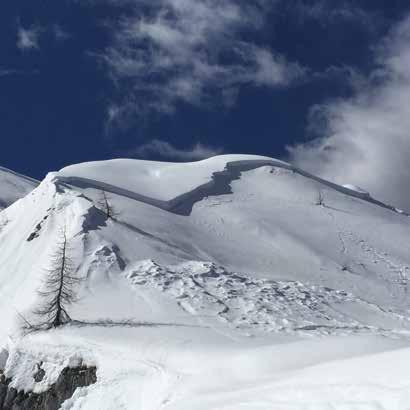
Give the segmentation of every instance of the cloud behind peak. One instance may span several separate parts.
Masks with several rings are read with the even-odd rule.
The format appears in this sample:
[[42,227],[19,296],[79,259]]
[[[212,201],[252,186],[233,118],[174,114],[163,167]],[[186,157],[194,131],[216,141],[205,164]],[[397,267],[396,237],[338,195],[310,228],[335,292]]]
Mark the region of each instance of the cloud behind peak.
[[376,49],[375,61],[376,67],[366,81],[362,82],[354,97],[330,101],[326,104],[315,107],[311,112],[310,126],[320,136],[312,141],[289,148],[291,159],[300,166],[324,177],[343,184],[350,183],[364,187],[380,199],[409,210],[410,206],[410,176],[409,172],[410,154],[410,16],[397,25]]
[[[125,84],[129,92],[122,102],[137,111],[173,112],[179,103],[201,106],[217,100],[223,105],[225,92],[246,85],[258,87],[285,87],[304,74],[304,70],[296,63],[289,63],[285,57],[265,46],[256,44],[240,36],[244,32],[251,32],[259,29],[263,26],[265,13],[274,2],[257,1],[250,3],[231,0],[222,1],[216,0],[160,0],[147,5],[142,14],[141,7],[130,17],[125,18],[114,29],[116,37],[104,56],[104,60],[117,84]],[[231,98],[228,105],[233,103]]]

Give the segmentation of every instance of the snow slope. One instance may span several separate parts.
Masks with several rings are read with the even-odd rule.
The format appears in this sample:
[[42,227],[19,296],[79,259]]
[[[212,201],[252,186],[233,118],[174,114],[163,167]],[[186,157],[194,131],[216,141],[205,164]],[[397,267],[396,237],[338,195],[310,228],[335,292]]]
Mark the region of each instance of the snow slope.
[[25,196],[31,191],[38,185],[38,181],[22,175],[16,173],[12,171],[2,167],[0,167],[0,211],[8,206],[17,200]]
[[[31,194],[7,208],[8,223],[0,229],[0,344],[10,351],[5,370],[17,387],[39,391],[51,384],[63,365],[81,360],[98,366],[96,385],[78,390],[63,409],[298,409],[405,409],[410,406],[410,370],[406,364],[410,358],[408,277],[410,273],[410,223],[407,215],[379,202],[362,190],[338,186],[311,175],[284,162],[265,157],[229,155],[192,163],[176,164],[123,159],[74,165],[49,175]],[[38,301],[36,290],[40,287],[61,227],[65,224],[78,273],[85,279],[79,290],[80,301],[69,309],[76,322],[66,328],[19,337],[18,324],[21,313],[31,321],[31,311]],[[46,363],[47,377],[37,386],[28,372],[39,359]],[[97,204],[103,189],[116,214],[108,220]]]

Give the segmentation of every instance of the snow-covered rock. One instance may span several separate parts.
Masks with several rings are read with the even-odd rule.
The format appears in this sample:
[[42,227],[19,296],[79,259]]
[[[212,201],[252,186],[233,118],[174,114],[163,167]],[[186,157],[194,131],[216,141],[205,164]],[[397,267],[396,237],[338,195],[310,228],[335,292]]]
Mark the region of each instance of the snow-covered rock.
[[[342,404],[357,406],[369,402],[368,409],[384,408],[386,402],[398,407],[405,399],[405,387],[410,380],[410,370],[403,365],[410,357],[410,300],[407,293],[410,270],[410,220],[406,214],[376,200],[355,187],[334,185],[283,162],[265,157],[237,155],[216,157],[199,162],[178,164],[131,160],[117,160],[74,165],[49,175],[33,192],[7,209],[8,222],[0,231],[0,345],[27,358],[38,357],[52,369],[60,369],[71,352],[97,366],[97,384],[77,391],[63,409],[162,408],[173,409],[257,409],[280,408],[305,409],[308,402],[316,410],[332,408],[332,394]],[[77,321],[62,329],[21,337],[17,328],[22,315],[29,320],[40,298],[36,292],[42,285],[61,226],[65,226],[76,271],[84,280],[78,290],[79,301],[70,307],[70,315]],[[107,218],[98,201],[104,189],[115,217]],[[11,353],[6,365],[8,373],[16,355]],[[29,366],[26,360],[12,368],[16,370]],[[323,200],[317,206],[318,192]]]

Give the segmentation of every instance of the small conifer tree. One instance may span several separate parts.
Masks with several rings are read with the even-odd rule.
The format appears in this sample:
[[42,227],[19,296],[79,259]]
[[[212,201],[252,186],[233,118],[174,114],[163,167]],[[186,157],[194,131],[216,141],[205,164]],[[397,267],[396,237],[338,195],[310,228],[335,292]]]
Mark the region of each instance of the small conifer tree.
[[67,311],[68,306],[77,301],[76,288],[81,280],[77,275],[71,254],[71,250],[65,227],[61,231],[59,240],[55,251],[51,257],[51,267],[46,272],[46,277],[44,281],[42,289],[38,291],[42,301],[34,311],[35,316],[40,319],[38,324],[31,325],[36,329],[48,329],[58,327],[70,322],[71,318]]

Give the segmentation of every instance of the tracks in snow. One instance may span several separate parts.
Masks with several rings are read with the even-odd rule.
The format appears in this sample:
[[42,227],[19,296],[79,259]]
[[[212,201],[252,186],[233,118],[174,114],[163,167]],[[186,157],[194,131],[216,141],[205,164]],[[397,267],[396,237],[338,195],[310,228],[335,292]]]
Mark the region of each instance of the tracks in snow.
[[360,332],[389,332],[354,319],[357,315],[351,316],[347,313],[352,306],[355,312],[362,311],[365,318],[369,311],[383,318],[389,317],[389,313],[368,302],[356,297],[352,294],[344,291],[321,286],[305,284],[295,281],[281,281],[254,279],[246,275],[228,271],[211,263],[189,262],[175,266],[161,266],[151,261],[144,261],[139,265],[133,265],[127,272],[127,277],[139,292],[155,289],[176,304],[187,313],[196,317],[202,322],[212,326],[218,323],[226,323],[228,327],[252,333],[276,331],[304,331],[325,334]]

